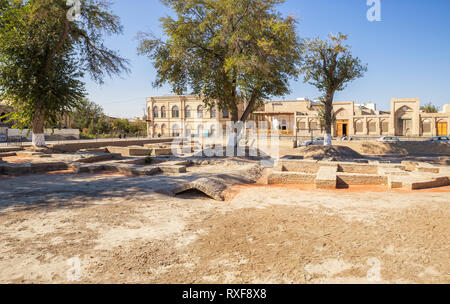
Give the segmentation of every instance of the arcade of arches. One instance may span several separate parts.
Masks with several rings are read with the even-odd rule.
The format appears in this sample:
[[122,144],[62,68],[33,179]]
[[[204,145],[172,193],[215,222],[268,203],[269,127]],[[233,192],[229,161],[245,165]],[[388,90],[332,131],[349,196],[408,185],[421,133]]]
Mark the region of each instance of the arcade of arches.
[[[337,138],[344,136],[369,137],[391,136],[412,137],[426,137],[446,135],[450,135],[450,105],[444,105],[442,113],[425,113],[420,110],[420,99],[411,98],[409,99],[391,99],[391,106],[389,111],[378,111],[374,103],[358,104],[352,101],[344,102],[334,102],[333,107],[336,118],[332,131],[332,135]],[[230,119],[229,110],[219,110],[218,107],[207,108],[198,96],[164,96],[147,98],[148,119],[148,132],[151,137],[182,135],[188,136],[195,135],[209,136],[215,134],[219,128],[226,129],[226,124]],[[305,99],[288,101],[268,101],[251,115],[250,120],[254,121],[260,130],[277,128],[282,135],[295,135],[300,137],[321,136],[324,130],[319,118],[320,103]],[[241,114],[243,110],[241,106],[238,110]]]

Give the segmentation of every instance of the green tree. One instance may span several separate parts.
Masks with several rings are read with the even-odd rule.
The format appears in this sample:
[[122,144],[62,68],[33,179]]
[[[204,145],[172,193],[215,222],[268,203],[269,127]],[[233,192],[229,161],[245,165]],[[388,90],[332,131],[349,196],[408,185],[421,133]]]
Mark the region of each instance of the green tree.
[[437,113],[439,112],[439,108],[431,103],[430,101],[429,103],[428,103],[421,107],[421,110],[426,113]]
[[329,40],[325,41],[318,39],[309,40],[306,44],[306,52],[302,69],[304,75],[304,82],[315,86],[323,95],[321,99],[323,106],[323,117],[325,132],[325,136],[324,145],[331,146],[331,133],[333,121],[333,103],[335,92],[344,90],[349,82],[362,77],[367,70],[367,66],[362,64],[358,57],[353,57],[349,46],[344,44],[348,36],[340,33],[336,35],[329,35]]
[[85,128],[89,128],[91,121],[97,122],[104,115],[103,110],[99,105],[84,98],[77,104],[75,110],[69,114],[75,124],[75,127],[81,130]]
[[[173,92],[181,94],[189,89],[195,94],[202,97],[206,106],[210,108],[217,105],[219,109],[230,111],[232,121],[245,121],[253,111],[263,104],[263,100],[273,96],[282,96],[289,92],[289,80],[297,77],[301,60],[302,44],[296,33],[296,21],[292,16],[284,17],[276,10],[276,6],[284,2],[283,0],[161,0],[164,4],[176,13],[176,17],[160,18],[167,40],[159,39],[151,34],[140,34],[141,42],[138,53],[146,55],[152,60],[157,71],[157,76],[154,86],[158,87],[166,83],[171,84]],[[242,103],[248,105],[239,117],[239,107]]]
[[89,124],[87,131],[88,134],[93,135],[98,134],[97,131],[95,124],[95,120],[92,119]]
[[119,34],[122,30],[118,17],[110,12],[110,3],[106,0],[81,0],[81,8],[79,20],[70,21],[68,14],[70,7],[66,5],[66,0],[0,0],[0,98],[8,101],[15,109],[11,117],[19,122],[19,127],[31,127],[33,134],[33,145],[38,146],[45,146],[44,127],[56,125],[60,116],[73,111],[85,94],[84,85],[81,80],[85,73],[89,73],[93,80],[101,84],[105,75],[111,76],[127,70],[127,61],[118,55],[118,53],[105,47],[103,43],[103,35],[108,34]]

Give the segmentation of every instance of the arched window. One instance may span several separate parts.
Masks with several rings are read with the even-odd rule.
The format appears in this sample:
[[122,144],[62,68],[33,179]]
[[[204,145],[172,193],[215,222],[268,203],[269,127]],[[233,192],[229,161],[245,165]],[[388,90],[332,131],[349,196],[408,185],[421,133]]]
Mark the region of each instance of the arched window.
[[229,117],[229,111],[226,109],[224,109],[222,115],[222,116],[224,119],[228,119]]
[[431,133],[432,131],[431,124],[431,120],[427,119],[426,118],[423,122],[422,126],[423,128],[423,133]]
[[368,127],[369,133],[376,133],[377,129],[376,131],[376,122],[374,121],[369,121],[368,123]]
[[158,108],[156,105],[153,109],[153,114],[154,118],[158,118],[159,110],[158,112]]
[[389,131],[389,122],[387,120],[383,120],[381,124],[381,133],[383,134],[387,134]]
[[298,121],[297,124],[297,129],[301,130],[305,130],[306,128],[306,122],[302,120],[300,121]]
[[216,134],[216,126],[215,125],[211,125],[210,130],[210,132],[211,136],[215,136]]
[[167,114],[166,113],[166,109],[164,105],[162,108],[161,106],[161,118],[166,118]]
[[356,133],[363,133],[363,122],[361,120],[357,120],[355,124],[356,126]]
[[167,128],[165,124],[162,124],[161,127],[161,135],[164,136],[166,135],[167,129]]
[[172,109],[172,118],[179,118],[179,110],[178,106],[174,106]]
[[202,136],[203,128],[203,124],[202,126],[201,124],[197,126],[197,134],[198,136]]
[[210,118],[216,118],[217,112],[216,107],[212,107],[210,111]]
[[201,105],[197,107],[197,118],[203,118],[203,108]]
[[185,117],[187,118],[191,118],[191,108],[190,106],[186,106],[185,109]]
[[172,136],[175,137],[179,136],[180,134],[180,128],[176,123],[172,128]]

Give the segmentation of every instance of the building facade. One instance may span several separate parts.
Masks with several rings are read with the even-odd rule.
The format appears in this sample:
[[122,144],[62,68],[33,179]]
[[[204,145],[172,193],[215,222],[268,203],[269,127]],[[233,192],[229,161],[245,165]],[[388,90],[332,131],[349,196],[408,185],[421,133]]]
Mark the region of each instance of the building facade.
[[[189,137],[192,135],[207,137],[212,136],[217,133],[219,128],[225,129],[228,121],[230,121],[231,115],[228,111],[220,111],[217,106],[210,109],[206,108],[202,100],[197,96],[190,95],[188,96],[172,96],[152,97],[146,99],[148,121],[147,119],[148,134],[150,137],[185,136]],[[239,114],[242,114],[242,105],[239,109]]]
[[[332,107],[336,117],[332,130],[333,137],[338,138],[344,136],[367,137],[393,136],[408,137],[427,137],[445,135],[450,135],[450,105],[444,105],[443,111],[436,113],[426,113],[421,111],[420,98],[406,98],[404,99],[392,99],[390,111],[378,111],[375,103],[357,104],[352,101],[335,102]],[[226,124],[230,119],[229,113],[225,111],[220,112],[216,109],[206,109],[201,99],[196,96],[164,96],[147,98],[148,122],[148,134],[153,137],[182,135],[186,136],[195,135],[209,136],[214,135],[218,128],[225,128]],[[306,99],[285,101],[270,101],[265,103],[263,107],[254,111],[250,119],[256,122],[259,129],[263,130],[278,129],[282,135],[290,135],[302,137],[319,136],[323,135],[323,125],[319,117],[321,106],[319,102]]]

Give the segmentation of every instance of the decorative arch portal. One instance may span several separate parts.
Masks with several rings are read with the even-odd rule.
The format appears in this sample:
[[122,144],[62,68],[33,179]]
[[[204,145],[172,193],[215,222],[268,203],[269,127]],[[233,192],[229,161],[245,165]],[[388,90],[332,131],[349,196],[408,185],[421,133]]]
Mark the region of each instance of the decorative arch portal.
[[413,111],[410,107],[405,105],[401,107],[397,110],[395,114],[396,132],[396,136],[410,136],[412,133],[412,119]]

